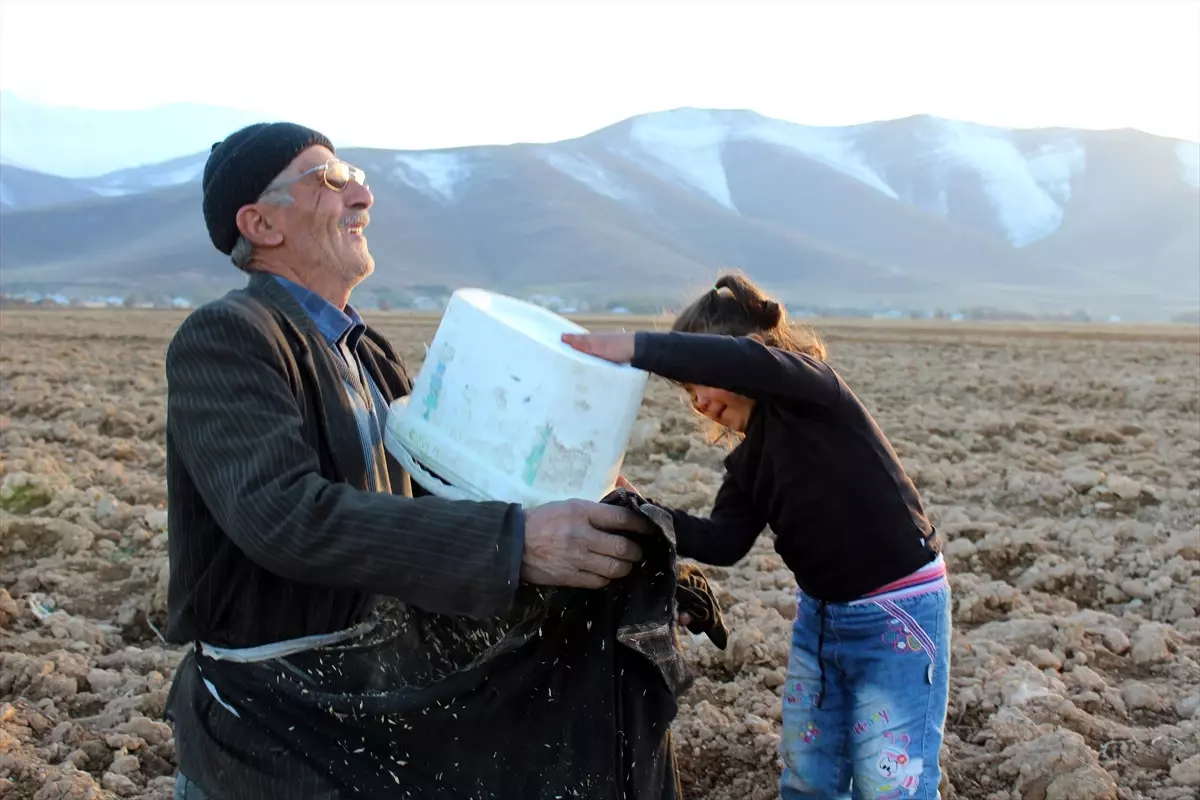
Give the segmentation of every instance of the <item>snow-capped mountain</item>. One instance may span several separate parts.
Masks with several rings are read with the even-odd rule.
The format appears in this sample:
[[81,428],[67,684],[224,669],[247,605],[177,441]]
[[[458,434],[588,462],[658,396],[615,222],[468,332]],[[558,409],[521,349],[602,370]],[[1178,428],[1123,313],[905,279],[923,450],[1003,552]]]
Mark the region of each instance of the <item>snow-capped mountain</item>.
[[[426,270],[437,272],[438,282],[483,283],[503,288],[602,285],[632,279],[645,291],[666,291],[707,278],[722,264],[736,264],[773,283],[824,303],[917,301],[944,302],[1047,302],[1079,307],[1114,299],[1143,309],[1161,302],[1200,303],[1200,145],[1130,131],[1012,130],[926,116],[840,127],[807,127],[744,111],[678,110],[637,116],[574,140],[432,151],[344,150],[341,154],[365,168],[376,199],[369,235],[381,269],[374,282],[399,286],[427,282]],[[0,166],[0,200],[7,204],[0,257],[28,277],[47,265],[74,281],[94,261],[138,279],[195,270],[236,279],[207,242],[199,212],[199,180],[208,146],[194,154],[70,183],[93,200],[74,207],[59,177],[45,176],[46,197],[38,199],[28,174]],[[100,240],[71,230],[105,224]],[[21,177],[23,192],[14,190],[11,175]]]
[[163,163],[120,170],[93,178],[69,178],[37,172],[8,164],[0,164],[0,211],[10,211],[91,199],[125,196],[188,183],[200,180],[208,153],[204,152],[171,160]]
[[75,181],[78,185],[99,196],[114,197],[135,194],[160,188],[200,181],[208,155],[206,151],[160,163],[124,169],[94,178]]
[[33,171],[8,163],[0,163],[0,212],[12,209],[69,203],[96,197],[96,193],[84,186],[70,179]]

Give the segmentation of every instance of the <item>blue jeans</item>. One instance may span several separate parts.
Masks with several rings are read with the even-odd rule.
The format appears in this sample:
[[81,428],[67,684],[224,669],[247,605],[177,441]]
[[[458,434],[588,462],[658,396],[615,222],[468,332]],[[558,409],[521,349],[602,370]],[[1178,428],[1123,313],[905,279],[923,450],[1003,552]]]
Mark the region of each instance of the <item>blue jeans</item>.
[[950,587],[944,582],[932,590],[916,596],[824,604],[800,592],[782,708],[783,736],[780,747],[785,767],[781,780],[781,800],[903,800],[940,800],[938,789],[941,773],[939,762],[948,699],[951,620]]

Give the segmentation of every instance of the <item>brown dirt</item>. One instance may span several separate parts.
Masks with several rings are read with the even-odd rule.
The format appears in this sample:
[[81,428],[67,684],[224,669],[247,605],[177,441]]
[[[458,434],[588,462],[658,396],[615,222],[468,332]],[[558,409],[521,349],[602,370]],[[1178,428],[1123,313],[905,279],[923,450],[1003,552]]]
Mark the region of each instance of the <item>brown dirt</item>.
[[[1196,797],[1200,781],[1200,344],[1193,329],[842,324],[826,328],[836,366],[871,408],[904,460],[948,542],[956,624],[943,796],[984,800],[1074,800]],[[160,716],[178,652],[157,640],[165,606],[165,491],[163,479],[163,351],[180,315],[162,312],[4,312],[0,348],[0,796],[8,800],[115,797],[169,798],[174,764],[171,732]],[[794,584],[764,536],[743,564],[712,572],[732,627],[731,645],[723,654],[703,639],[685,642],[700,678],[676,725],[688,798],[743,800],[776,797],[779,707]],[[709,444],[675,391],[654,380],[627,461],[626,474],[644,492],[702,512],[713,499],[723,450]],[[436,321],[395,315],[374,316],[415,368]]]

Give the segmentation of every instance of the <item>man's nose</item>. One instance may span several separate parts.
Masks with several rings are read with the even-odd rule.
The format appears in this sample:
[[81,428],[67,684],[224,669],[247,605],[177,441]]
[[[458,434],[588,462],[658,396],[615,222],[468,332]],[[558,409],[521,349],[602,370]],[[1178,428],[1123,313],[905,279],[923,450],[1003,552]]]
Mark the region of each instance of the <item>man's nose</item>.
[[354,209],[365,210],[370,208],[373,204],[373,195],[368,186],[352,181],[346,187],[343,192],[347,206]]

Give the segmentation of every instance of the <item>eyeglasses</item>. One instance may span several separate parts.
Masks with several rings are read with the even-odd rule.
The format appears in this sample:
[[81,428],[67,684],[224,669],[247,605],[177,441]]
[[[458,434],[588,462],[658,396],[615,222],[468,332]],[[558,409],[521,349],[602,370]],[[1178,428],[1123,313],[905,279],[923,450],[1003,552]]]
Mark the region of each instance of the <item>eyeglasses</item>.
[[324,163],[309,169],[290,179],[280,182],[268,187],[262,194],[265,195],[298,181],[310,174],[320,172],[325,186],[335,192],[342,192],[352,181],[366,187],[366,176],[363,170],[337,158],[333,158]]

